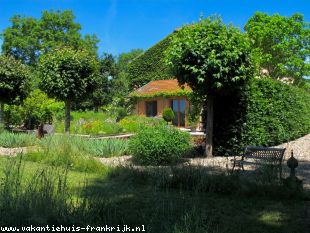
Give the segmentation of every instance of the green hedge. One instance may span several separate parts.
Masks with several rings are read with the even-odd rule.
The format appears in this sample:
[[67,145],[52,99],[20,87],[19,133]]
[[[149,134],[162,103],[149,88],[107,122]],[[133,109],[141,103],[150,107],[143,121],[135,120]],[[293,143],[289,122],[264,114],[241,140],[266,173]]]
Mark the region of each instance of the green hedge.
[[169,70],[169,69],[164,60],[165,58],[164,52],[165,52],[169,45],[171,36],[168,36],[146,51],[145,53],[138,57],[130,63],[128,72],[129,74],[129,80],[131,80],[130,85],[131,89],[138,87],[140,87],[153,80],[158,80],[171,79],[172,75]]
[[214,146],[216,155],[232,155],[241,152],[242,148],[248,145],[265,146],[274,146],[292,140],[310,133],[310,94],[299,88],[266,78],[262,79],[254,79],[240,91],[233,92],[226,96],[216,97],[214,105],[215,117],[214,128]]

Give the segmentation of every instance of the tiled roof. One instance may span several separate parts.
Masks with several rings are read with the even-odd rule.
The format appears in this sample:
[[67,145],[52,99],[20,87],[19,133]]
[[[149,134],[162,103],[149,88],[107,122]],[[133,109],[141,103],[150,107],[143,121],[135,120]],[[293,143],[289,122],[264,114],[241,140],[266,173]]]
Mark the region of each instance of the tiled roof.
[[179,91],[186,90],[191,91],[191,89],[186,83],[182,88],[179,84],[177,80],[178,79],[173,79],[169,80],[160,80],[152,81],[141,87],[133,92],[135,94],[155,94],[159,92],[163,93],[164,92],[168,92],[166,93]]

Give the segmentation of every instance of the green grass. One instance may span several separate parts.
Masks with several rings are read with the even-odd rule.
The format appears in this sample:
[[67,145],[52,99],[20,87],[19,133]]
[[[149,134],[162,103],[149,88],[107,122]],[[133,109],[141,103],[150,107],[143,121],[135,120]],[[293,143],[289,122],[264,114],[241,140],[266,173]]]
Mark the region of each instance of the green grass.
[[28,161],[40,162],[54,166],[58,166],[67,167],[72,170],[87,172],[96,172],[101,169],[101,165],[95,157],[105,157],[120,156],[128,154],[128,150],[129,144],[128,140],[112,139],[99,140],[95,139],[87,139],[75,136],[50,136],[44,138],[38,142],[39,151],[30,153],[24,155],[24,159]]
[[19,147],[33,146],[36,145],[38,141],[37,140],[34,134],[22,134],[6,132],[1,132],[0,135],[0,147],[4,147],[8,148]]
[[[0,212],[1,216],[0,225],[30,225],[59,224],[80,226],[87,225],[123,225],[136,226],[145,225],[146,232],[189,233],[213,232],[246,233],[255,232],[266,233],[300,233],[305,232],[304,212],[303,201],[298,199],[287,199],[280,197],[276,199],[272,197],[256,195],[248,196],[231,191],[224,193],[217,189],[211,190],[194,189],[180,185],[171,185],[171,180],[165,174],[158,171],[152,172],[135,171],[129,168],[104,168],[92,173],[84,172],[78,172],[57,167],[51,167],[38,162],[21,161],[21,166],[18,159],[0,158],[0,177],[3,183],[0,187]],[[193,184],[193,180],[186,180]]]
[[38,144],[39,148],[40,148],[38,152],[29,153],[24,156],[26,160],[30,161],[39,162],[39,161],[54,166],[58,166],[67,167],[73,170],[87,172],[96,172],[101,169],[100,163],[93,157],[107,157],[124,155],[128,150],[128,142],[124,140],[94,140],[86,139],[78,137],[70,136],[51,136],[43,138]]

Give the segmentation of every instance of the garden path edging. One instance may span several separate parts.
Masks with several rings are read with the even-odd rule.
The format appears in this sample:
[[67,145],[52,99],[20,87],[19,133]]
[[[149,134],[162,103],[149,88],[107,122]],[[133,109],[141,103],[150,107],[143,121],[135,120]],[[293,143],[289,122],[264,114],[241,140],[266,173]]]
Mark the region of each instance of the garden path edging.
[[16,147],[12,148],[0,147],[0,156],[11,156],[13,157],[19,155],[17,154],[26,153],[37,151],[38,147],[36,146],[28,146],[26,147]]

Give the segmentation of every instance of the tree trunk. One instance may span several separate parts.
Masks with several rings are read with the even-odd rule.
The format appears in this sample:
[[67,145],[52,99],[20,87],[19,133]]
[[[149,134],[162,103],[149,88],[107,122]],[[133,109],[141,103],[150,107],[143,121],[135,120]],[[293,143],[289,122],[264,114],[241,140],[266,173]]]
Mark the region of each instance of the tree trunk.
[[44,137],[44,124],[42,123],[40,123],[37,130],[37,138],[40,139]]
[[213,153],[212,155],[213,149],[213,119],[214,115],[213,108],[213,96],[208,96],[207,99],[207,110],[206,129],[206,144],[205,153],[206,157],[211,158],[213,157]]
[[71,102],[70,100],[66,100],[65,103],[65,131],[68,135],[70,132],[70,116],[71,106]]
[[97,112],[99,111],[99,107],[98,106],[94,106],[94,112],[98,113]]
[[0,125],[4,125],[4,102],[0,101]]

